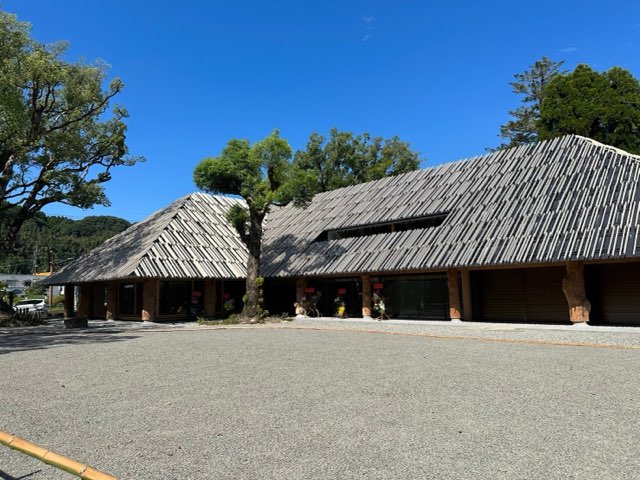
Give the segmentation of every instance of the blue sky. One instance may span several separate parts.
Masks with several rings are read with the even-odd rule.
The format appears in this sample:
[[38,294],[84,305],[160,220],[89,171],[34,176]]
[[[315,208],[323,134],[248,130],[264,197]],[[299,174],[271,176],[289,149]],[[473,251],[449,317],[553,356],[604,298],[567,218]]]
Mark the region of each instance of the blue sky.
[[50,207],[46,212],[80,218],[87,215],[106,214],[137,221],[193,190],[192,170],[202,158],[217,155],[231,137],[258,141],[277,127],[294,148],[303,148],[311,132],[325,133],[332,128],[386,137],[397,135],[422,154],[424,167],[484,153],[485,148],[499,144],[498,129],[519,101],[507,83],[543,55],[566,62],[568,70],[583,62],[599,70],[622,65],[640,79],[640,4],[637,0],[516,2],[510,1],[270,1],[168,1],[3,0],[2,8],[33,24],[33,36],[43,42],[70,40],[69,60],[102,58],[110,64],[110,77],[120,77],[127,86],[117,101],[130,111],[128,142],[132,154],[146,156],[146,163],[116,170],[106,187],[112,206],[84,211],[61,206]]

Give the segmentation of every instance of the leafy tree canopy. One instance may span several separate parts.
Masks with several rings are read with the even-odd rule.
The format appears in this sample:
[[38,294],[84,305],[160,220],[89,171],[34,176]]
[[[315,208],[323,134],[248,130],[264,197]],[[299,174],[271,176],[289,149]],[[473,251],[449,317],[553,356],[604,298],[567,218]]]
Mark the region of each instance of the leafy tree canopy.
[[204,159],[194,170],[194,183],[202,190],[213,193],[237,195],[245,198],[247,207],[236,206],[231,209],[226,217],[238,232],[249,251],[247,270],[247,295],[242,315],[251,319],[259,314],[259,274],[263,221],[272,206],[291,202],[302,207],[317,193],[418,169],[419,163],[418,154],[410,150],[409,145],[396,137],[386,140],[366,134],[355,136],[349,132],[343,132],[333,129],[328,138],[314,133],[310,138],[305,150],[298,151],[291,163],[292,151],[288,143],[280,137],[277,130],[263,140],[252,145],[246,140],[230,140],[218,157]]
[[586,65],[579,65],[573,72],[557,76],[545,87],[545,96],[541,105],[540,118],[538,124],[540,138],[544,139],[567,134],[576,134],[588,137],[603,143],[617,147],[632,153],[640,154],[640,82],[628,71],[618,66],[602,73],[595,71]]
[[409,144],[402,141],[396,136],[386,140],[380,137],[373,137],[366,133],[355,135],[350,132],[341,132],[334,128],[330,132],[328,137],[315,133],[311,134],[305,149],[296,152],[293,164],[293,175],[297,180],[298,192],[307,191],[313,194],[382,178],[415,170],[419,167],[420,161],[419,154],[411,150]]
[[230,209],[227,216],[228,220],[238,232],[249,253],[247,265],[246,298],[242,314],[245,318],[255,318],[260,315],[260,252],[262,243],[263,221],[273,204],[289,202],[292,198],[291,177],[290,172],[292,151],[287,141],[279,137],[279,133],[276,129],[271,135],[252,145],[246,140],[231,139],[218,157],[205,159],[194,169],[194,182],[200,189],[212,193],[238,195],[245,199],[247,208],[237,205]]
[[516,81],[511,83],[514,93],[523,95],[521,106],[510,113],[513,118],[501,127],[500,136],[509,140],[497,148],[507,148],[567,134],[578,134],[633,153],[640,153],[640,82],[627,70],[616,66],[601,74],[586,65],[578,65],[573,72],[560,71],[563,62],[556,62],[544,57],[532,65],[529,70],[515,75]]
[[43,45],[30,37],[30,25],[5,12],[0,12],[0,256],[8,251],[15,241],[22,225],[47,205],[58,202],[87,209],[97,204],[109,205],[102,184],[110,179],[110,170],[114,167],[134,164],[141,159],[128,156],[125,119],[128,115],[125,109],[116,105],[109,111],[109,103],[123,88],[122,82],[115,78],[105,90],[101,86],[106,77],[106,66],[102,63],[89,64],[68,62],[63,58],[67,48],[65,42]]

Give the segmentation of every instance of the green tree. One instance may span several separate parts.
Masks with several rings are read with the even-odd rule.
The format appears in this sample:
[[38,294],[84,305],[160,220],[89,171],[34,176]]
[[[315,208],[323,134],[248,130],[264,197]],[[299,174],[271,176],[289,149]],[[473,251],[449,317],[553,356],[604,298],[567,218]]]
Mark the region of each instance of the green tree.
[[595,71],[586,65],[579,65],[573,72],[557,76],[546,87],[538,124],[540,138],[544,139],[567,134],[576,134],[588,137],[603,143],[617,147],[632,153],[640,154],[640,82],[628,71],[618,66],[602,73]]
[[39,285],[32,285],[25,289],[25,296],[28,298],[40,297],[48,295],[47,294],[47,288],[43,286]]
[[232,207],[227,215],[227,219],[236,230],[248,250],[246,293],[242,316],[247,319],[254,319],[260,315],[260,290],[261,280],[259,276],[263,228],[264,219],[274,204],[286,203],[291,200],[290,173],[292,151],[287,141],[281,138],[277,129],[271,135],[252,145],[246,140],[233,139],[229,141],[218,157],[205,159],[194,169],[194,181],[198,188],[211,193],[228,194],[241,196],[246,202],[246,208],[239,205]]
[[110,101],[124,88],[120,79],[114,79],[105,91],[101,86],[106,77],[106,66],[100,62],[93,64],[71,63],[63,59],[68,46],[61,42],[45,46],[30,37],[30,24],[19,22],[16,16],[0,11],[0,252],[5,255],[14,243],[22,225],[48,204],[57,203],[86,208],[99,204],[109,205],[102,184],[110,179],[110,170],[118,166],[135,164],[140,158],[128,156],[125,119],[128,115],[125,109],[116,105],[109,111]]
[[536,142],[538,138],[538,128],[537,123],[540,117],[540,107],[546,92],[545,88],[551,80],[560,74],[563,61],[554,61],[545,56],[531,65],[527,71],[513,75],[516,81],[509,83],[513,88],[513,94],[523,95],[521,107],[508,112],[513,118],[500,127],[499,137],[506,139],[506,143],[501,144],[498,148],[507,148]]
[[314,133],[310,136],[305,149],[296,152],[293,165],[297,191],[306,191],[313,194],[382,178],[415,170],[419,167],[420,161],[419,154],[411,150],[409,144],[402,141],[396,136],[386,140],[380,137],[371,137],[367,132],[357,136],[350,132],[341,132],[333,128],[328,137]]

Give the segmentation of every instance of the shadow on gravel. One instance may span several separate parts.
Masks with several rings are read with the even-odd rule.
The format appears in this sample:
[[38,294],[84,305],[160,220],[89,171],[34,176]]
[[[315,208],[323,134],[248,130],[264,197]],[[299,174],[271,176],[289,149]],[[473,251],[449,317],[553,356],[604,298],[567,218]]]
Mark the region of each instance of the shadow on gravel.
[[43,349],[68,345],[81,344],[110,343],[136,339],[140,335],[121,335],[118,330],[100,331],[69,332],[58,330],[50,330],[48,331],[33,331],[11,332],[0,334],[0,355],[20,351]]
[[1,470],[0,471],[0,479],[5,480],[18,480],[27,479],[41,472],[41,470],[38,470],[33,472],[29,474],[18,477],[14,477]]

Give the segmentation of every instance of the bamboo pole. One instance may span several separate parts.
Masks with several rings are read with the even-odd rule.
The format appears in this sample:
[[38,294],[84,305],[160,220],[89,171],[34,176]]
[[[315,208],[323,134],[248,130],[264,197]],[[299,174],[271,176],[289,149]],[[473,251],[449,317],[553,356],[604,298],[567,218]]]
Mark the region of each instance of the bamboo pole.
[[0,430],[0,443],[20,452],[33,457],[41,461],[54,467],[72,474],[84,480],[117,480],[117,478],[99,471],[91,467],[49,450],[16,436]]

